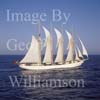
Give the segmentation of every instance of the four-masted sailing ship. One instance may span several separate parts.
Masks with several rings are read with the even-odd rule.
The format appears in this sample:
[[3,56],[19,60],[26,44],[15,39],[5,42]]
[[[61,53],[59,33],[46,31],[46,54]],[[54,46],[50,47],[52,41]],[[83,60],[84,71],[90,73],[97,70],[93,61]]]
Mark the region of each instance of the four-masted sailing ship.
[[69,42],[68,43],[68,51],[66,59],[64,59],[64,39],[62,34],[58,29],[54,28],[55,34],[56,32],[57,40],[57,52],[55,60],[53,62],[53,44],[52,40],[53,42],[52,36],[50,32],[47,28],[43,26],[43,28],[46,38],[45,40],[46,44],[45,49],[46,47],[45,52],[45,54],[43,60],[42,59],[41,49],[42,47],[41,41],[41,37],[36,38],[33,34],[32,39],[30,47],[27,53],[23,59],[19,62],[19,67],[23,68],[24,69],[35,70],[39,70],[56,69],[65,69],[73,67],[76,67],[81,65],[85,62],[84,61],[88,59],[88,54],[86,49],[83,43],[79,37],[79,40],[82,47],[82,53],[81,51],[77,45],[76,45],[73,37],[70,32],[66,31],[64,32],[67,34]]

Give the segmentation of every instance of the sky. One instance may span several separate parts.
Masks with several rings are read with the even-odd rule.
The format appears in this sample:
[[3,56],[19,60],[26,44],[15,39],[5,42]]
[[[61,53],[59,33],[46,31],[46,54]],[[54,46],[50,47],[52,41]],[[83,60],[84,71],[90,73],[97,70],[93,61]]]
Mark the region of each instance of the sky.
[[[75,39],[75,42],[80,46],[78,39],[77,41],[77,36],[79,36],[84,43],[87,49],[89,54],[96,54],[100,55],[100,44],[99,46],[100,38],[100,0],[0,0],[0,54],[12,54],[10,55],[25,54],[27,51],[27,47],[28,47],[30,42],[31,42],[32,35],[34,35],[37,37],[41,32],[41,36],[44,40],[45,39],[44,30],[43,32],[42,26],[44,26],[49,30],[50,30],[53,37],[54,54],[55,52],[56,54],[56,36],[54,31],[54,27],[60,30],[62,33],[64,37],[64,46],[65,50],[64,51],[66,55],[66,50],[68,42],[68,40],[65,30],[67,30],[72,33]],[[12,18],[12,17],[15,13],[19,13],[23,14],[22,20],[18,19],[17,22],[15,17]],[[32,14],[34,14],[34,16],[37,12],[37,17],[32,23]],[[26,16],[27,17],[25,14],[26,13],[30,14],[30,17],[29,15],[27,20]],[[55,11],[59,11],[60,15],[58,16],[57,17],[58,12]],[[44,53],[44,48],[42,52]],[[9,10],[9,14],[8,16],[8,12]],[[44,14],[44,17],[40,17],[43,16]],[[23,44],[26,43],[26,45]],[[39,23],[40,20],[40,24]]]

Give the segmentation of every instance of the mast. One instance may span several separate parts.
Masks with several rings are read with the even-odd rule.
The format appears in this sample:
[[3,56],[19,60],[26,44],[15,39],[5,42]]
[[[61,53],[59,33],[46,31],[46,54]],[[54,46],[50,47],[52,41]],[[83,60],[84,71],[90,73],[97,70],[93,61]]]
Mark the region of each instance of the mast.
[[54,30],[55,30],[57,37],[57,48],[58,48],[56,57],[55,62],[55,63],[62,64],[64,63],[64,41],[63,37],[61,33],[58,29],[55,28]]
[[42,61],[41,54],[42,47],[41,34],[41,24],[39,19],[38,27],[39,33],[38,31],[39,34],[37,40],[39,44],[38,43],[39,47],[39,54],[38,54],[40,57],[40,63]]
[[48,64],[53,64],[53,50],[52,41],[52,37],[49,31],[43,26],[43,29],[45,33],[46,37],[46,48],[45,55],[43,61],[43,63]]

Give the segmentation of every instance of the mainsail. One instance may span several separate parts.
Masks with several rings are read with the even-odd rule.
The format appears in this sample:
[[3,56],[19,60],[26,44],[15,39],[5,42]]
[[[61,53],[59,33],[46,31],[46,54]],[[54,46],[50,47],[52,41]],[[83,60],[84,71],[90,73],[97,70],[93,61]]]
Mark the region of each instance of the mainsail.
[[83,43],[79,37],[79,40],[82,46],[83,54],[84,55],[88,58],[88,54],[86,49]]
[[26,55],[20,62],[21,63],[28,63],[37,64],[41,64],[41,46],[40,39],[36,39],[33,35],[32,37],[32,41],[29,49]]
[[75,47],[74,40],[71,34],[67,31],[66,32],[68,36],[69,41],[68,46],[68,54],[66,60],[66,62],[72,62],[74,59],[74,49]]
[[43,63],[48,64],[52,64],[53,62],[53,50],[52,41],[52,37],[49,31],[44,27],[43,26],[44,33],[45,31],[46,39],[46,48],[45,55],[43,61]]
[[56,57],[55,62],[55,63],[62,64],[64,63],[64,41],[63,37],[61,33],[58,29],[55,28],[54,30],[55,30],[57,37],[57,48],[58,48]]

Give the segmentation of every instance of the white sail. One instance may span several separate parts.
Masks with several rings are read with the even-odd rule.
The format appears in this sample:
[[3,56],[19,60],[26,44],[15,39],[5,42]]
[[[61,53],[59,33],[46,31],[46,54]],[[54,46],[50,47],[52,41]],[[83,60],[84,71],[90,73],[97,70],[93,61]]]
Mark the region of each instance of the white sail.
[[82,59],[84,58],[78,46],[76,46],[76,47],[78,51],[79,58],[83,58]]
[[45,31],[46,39],[46,48],[45,55],[43,61],[43,63],[48,64],[52,64],[53,62],[53,50],[52,41],[52,37],[49,31],[44,27],[43,26],[44,33]]
[[84,54],[87,58],[88,56],[88,54],[86,49],[83,43],[79,37],[79,40],[81,44],[83,52],[83,56]]
[[63,44],[64,40],[63,37],[59,30],[55,28],[54,30],[55,30],[57,38],[57,49],[58,47],[57,54],[55,59],[55,63],[62,64],[64,63],[64,42]]
[[36,39],[33,35],[32,37],[32,41],[29,49],[27,53],[24,58],[19,62],[22,63],[30,63],[35,64],[33,63],[37,64],[41,64],[41,46],[40,39]]
[[75,48],[75,59],[76,61],[80,61],[82,59],[79,58],[79,54],[77,48]]
[[68,36],[69,41],[68,46],[68,54],[66,60],[66,62],[72,62],[74,59],[74,47],[75,43],[74,45],[74,40],[71,34],[67,31],[66,32]]

